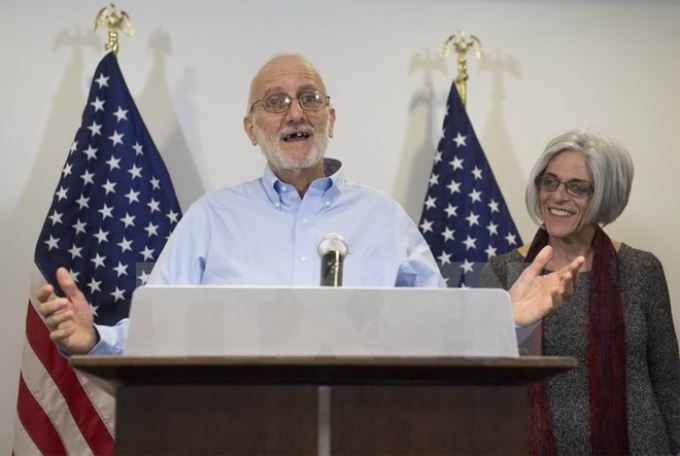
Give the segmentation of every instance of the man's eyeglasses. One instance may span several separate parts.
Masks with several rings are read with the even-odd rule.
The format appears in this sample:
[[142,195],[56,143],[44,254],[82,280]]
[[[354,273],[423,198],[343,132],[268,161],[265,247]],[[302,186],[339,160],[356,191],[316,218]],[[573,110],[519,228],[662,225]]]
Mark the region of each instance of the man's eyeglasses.
[[580,198],[588,197],[593,194],[593,185],[587,181],[575,179],[565,182],[560,181],[556,177],[548,175],[540,175],[535,178],[535,185],[541,190],[552,192],[558,188],[560,184],[564,184],[567,193],[575,197]]
[[306,111],[318,111],[328,106],[330,101],[330,97],[320,92],[316,91],[314,92],[308,92],[300,94],[297,98],[293,98],[285,94],[272,94],[264,98],[253,103],[250,108],[251,113],[259,103],[267,112],[274,113],[282,113],[287,111],[294,100],[298,100],[302,109]]

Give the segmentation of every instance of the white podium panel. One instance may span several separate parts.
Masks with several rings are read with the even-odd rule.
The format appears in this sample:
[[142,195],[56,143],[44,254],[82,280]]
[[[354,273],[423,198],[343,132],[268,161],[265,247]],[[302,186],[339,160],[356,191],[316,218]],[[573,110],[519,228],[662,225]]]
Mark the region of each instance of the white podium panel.
[[129,335],[123,356],[185,356],[376,357],[394,356],[407,357],[519,357],[509,294],[501,289],[372,288],[185,286],[143,286],[135,291],[131,307]]

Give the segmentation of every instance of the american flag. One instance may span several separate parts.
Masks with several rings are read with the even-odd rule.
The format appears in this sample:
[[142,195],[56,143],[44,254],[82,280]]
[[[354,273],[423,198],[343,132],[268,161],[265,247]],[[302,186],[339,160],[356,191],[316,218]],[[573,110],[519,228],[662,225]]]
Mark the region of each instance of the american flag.
[[34,296],[41,285],[51,282],[59,292],[55,277],[57,267],[66,267],[89,302],[97,323],[112,325],[129,314],[131,295],[135,287],[145,282],[153,264],[181,215],[170,177],[129,92],[114,54],[109,52],[100,62],[94,75],[81,123],[71,146],[35,249],[35,268],[26,321],[26,335],[19,386],[14,447],[14,454],[112,454],[114,438],[114,399],[72,369],[67,360],[50,340],[48,331],[36,309],[38,302]]
[[420,222],[419,228],[429,245],[440,267],[442,274],[450,287],[468,287],[476,285],[482,268],[489,258],[521,246],[522,242],[491,169],[475,133],[454,83],[449,94],[441,138],[436,152]]

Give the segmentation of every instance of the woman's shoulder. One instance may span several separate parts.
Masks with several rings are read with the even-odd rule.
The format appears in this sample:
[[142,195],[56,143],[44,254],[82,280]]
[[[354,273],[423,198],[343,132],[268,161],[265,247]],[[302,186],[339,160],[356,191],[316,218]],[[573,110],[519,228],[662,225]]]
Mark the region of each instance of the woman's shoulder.
[[521,252],[521,248],[491,257],[483,269],[479,285],[482,287],[499,287],[508,289],[515,279],[519,272],[524,266],[524,256]]
[[505,264],[509,263],[522,262],[526,256],[530,246],[528,245],[523,245],[523,246],[505,253],[492,257],[490,260],[491,263],[501,263]]
[[[635,248],[624,242],[619,242],[620,247],[617,250],[620,263],[632,267],[636,266],[641,268],[648,269],[654,267],[660,267],[661,263],[655,254],[649,251]],[[616,241],[612,241],[616,245]]]
[[524,250],[524,246],[510,251],[505,253],[494,256],[490,258],[488,263],[497,273],[501,270],[507,270],[508,266],[512,264],[523,263],[528,249]]

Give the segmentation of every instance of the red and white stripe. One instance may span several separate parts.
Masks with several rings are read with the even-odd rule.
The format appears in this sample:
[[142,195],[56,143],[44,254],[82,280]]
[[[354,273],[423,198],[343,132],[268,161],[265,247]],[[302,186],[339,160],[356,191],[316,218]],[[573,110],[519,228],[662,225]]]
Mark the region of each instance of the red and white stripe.
[[[29,299],[26,323],[26,338],[24,342],[22,365],[19,386],[14,438],[14,456],[43,454],[48,455],[102,455],[113,454],[115,419],[115,398],[86,378],[83,374],[77,373],[49,338],[49,332],[37,310],[38,301],[34,297]],[[46,280],[36,267],[30,292],[36,293]]]

